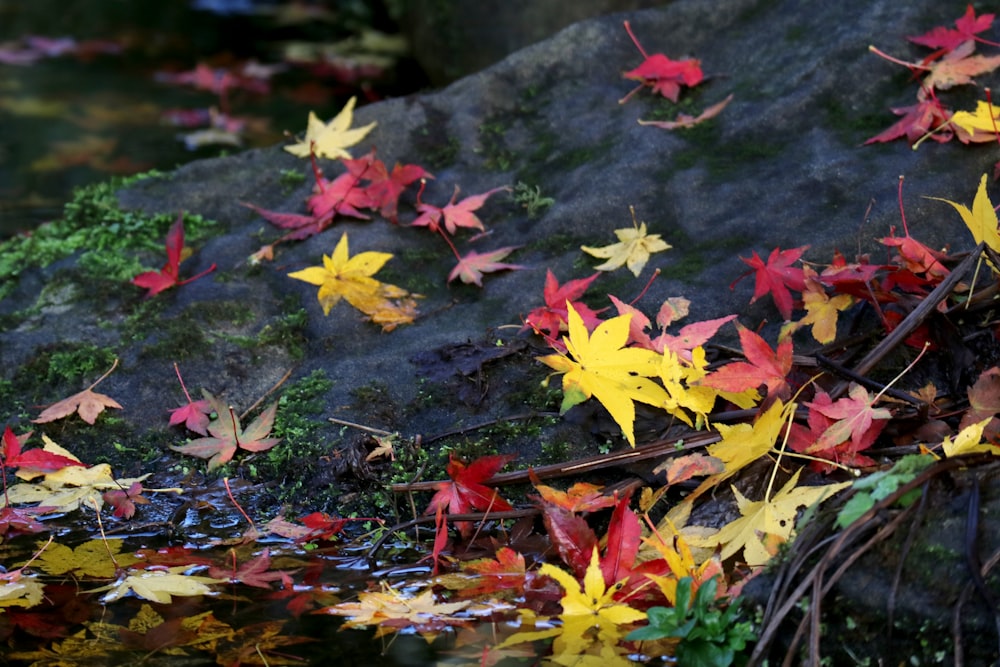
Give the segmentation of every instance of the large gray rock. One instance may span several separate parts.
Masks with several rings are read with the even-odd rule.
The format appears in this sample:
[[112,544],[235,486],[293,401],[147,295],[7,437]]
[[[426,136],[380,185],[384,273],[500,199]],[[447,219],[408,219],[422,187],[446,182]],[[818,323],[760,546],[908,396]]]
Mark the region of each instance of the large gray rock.
[[[309,165],[276,147],[188,165],[164,178],[145,180],[119,193],[123,207],[151,212],[184,210],[221,221],[222,233],[198,246],[188,276],[217,261],[218,273],[160,296],[156,321],[139,328],[126,317],[140,306],[138,291],[127,285],[92,296],[85,285],[66,283],[57,294],[41,288],[72,266],[72,260],[22,274],[20,285],[0,306],[9,324],[0,334],[0,368],[5,379],[26,376],[37,353],[79,340],[113,348],[123,365],[100,388],[123,403],[122,419],[137,435],[162,426],[165,410],[180,400],[170,362],[180,356],[190,386],[205,386],[243,409],[291,370],[293,381],[321,368],[334,382],[316,419],[334,416],[413,436],[428,436],[555,404],[522,397],[547,374],[514,332],[522,317],[540,302],[547,267],[562,281],[587,276],[595,263],[578,246],[611,243],[614,229],[631,225],[628,207],[673,245],[636,278],[623,270],[600,278],[591,291],[613,293],[628,301],[641,292],[654,266],[664,272],[638,304],[651,311],[668,296],[683,295],[692,300],[692,320],[738,313],[749,323],[780,319],[768,302],[748,307],[753,281],[728,287],[747,268],[737,257],[810,243],[807,259],[826,262],[833,251],[886,253],[875,241],[901,222],[895,196],[899,175],[906,175],[904,198],[911,232],[929,245],[967,251],[974,244],[952,209],[921,194],[970,203],[981,174],[991,169],[997,154],[993,148],[929,144],[914,152],[904,142],[863,147],[864,140],[895,121],[888,107],[912,104],[914,89],[907,72],[868,53],[870,43],[915,60],[924,54],[902,38],[954,20],[963,8],[926,0],[812,3],[729,0],[723,3],[679,1],[664,8],[586,20],[438,92],[387,101],[358,110],[355,124],[379,121],[356,155],[373,145],[386,162],[418,163],[434,172],[423,199],[441,205],[459,184],[466,195],[522,181],[556,202],[534,220],[506,195],[496,194],[480,212],[492,235],[472,245],[480,252],[508,244],[522,247],[511,259],[527,269],[487,277],[482,289],[444,282],[452,262],[446,246],[424,230],[348,220],[305,242],[280,246],[273,263],[252,268],[245,259],[277,232],[239,202],[301,213],[309,182],[287,192],[279,183],[282,169],[309,173]],[[384,334],[343,305],[324,318],[313,288],[284,274],[316,264],[348,231],[352,252],[379,250],[395,253],[385,279],[426,294],[417,323]],[[636,121],[678,109],[644,90],[623,106],[617,101],[633,87],[620,74],[642,62],[621,24],[627,17],[647,51],[700,58],[710,80],[682,97],[685,109],[699,110],[733,93],[734,100],[715,121],[691,131],[665,132]],[[329,424],[314,437],[330,452],[325,461],[289,459],[281,481],[296,480],[358,490],[344,479],[370,470],[357,459],[357,435]],[[615,429],[591,436],[593,420],[582,419],[518,442],[495,441],[505,451],[523,446],[524,465],[544,439],[594,447]],[[279,343],[241,345],[301,306],[309,316],[294,332],[303,338],[304,357]],[[491,361],[483,343],[501,340],[513,348],[511,356]],[[28,402],[47,402],[63,397],[53,391]],[[167,452],[159,465],[166,470],[179,458]],[[324,163],[328,177],[340,172],[338,164]],[[141,334],[123,336],[125,323]],[[354,450],[352,467],[340,464]]]

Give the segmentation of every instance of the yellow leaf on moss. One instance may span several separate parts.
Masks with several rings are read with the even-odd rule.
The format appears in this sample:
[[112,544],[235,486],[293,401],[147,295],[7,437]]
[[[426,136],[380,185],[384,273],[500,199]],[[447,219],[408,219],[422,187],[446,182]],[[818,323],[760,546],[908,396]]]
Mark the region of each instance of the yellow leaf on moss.
[[352,97],[338,114],[328,123],[324,123],[311,111],[309,115],[305,138],[301,142],[285,147],[286,151],[300,157],[308,157],[311,151],[318,157],[333,159],[345,158],[350,160],[351,154],[345,149],[358,143],[378,124],[374,122],[362,127],[350,129],[357,97]]
[[635,414],[634,400],[658,407],[667,404],[669,397],[663,388],[648,378],[658,376],[660,369],[660,355],[650,350],[640,348],[624,347],[628,339],[631,315],[623,315],[604,321],[590,334],[571,302],[567,301],[568,333],[563,339],[568,354],[552,354],[537,359],[559,372],[565,373],[562,386],[564,394],[561,411],[563,412],[593,396],[597,398],[621,428],[630,445],[635,446],[634,428]]

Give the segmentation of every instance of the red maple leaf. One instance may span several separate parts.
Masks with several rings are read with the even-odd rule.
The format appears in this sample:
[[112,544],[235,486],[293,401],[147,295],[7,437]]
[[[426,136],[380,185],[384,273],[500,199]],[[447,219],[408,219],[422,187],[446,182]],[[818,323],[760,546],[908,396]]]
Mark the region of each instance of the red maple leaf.
[[926,136],[935,141],[943,143],[949,141],[954,134],[949,125],[952,112],[944,107],[935,95],[931,95],[912,106],[892,108],[893,113],[902,117],[889,128],[865,141],[865,145],[881,142],[887,142],[905,136],[911,145]]
[[626,496],[618,500],[609,523],[605,551],[600,563],[606,586],[610,587],[631,575],[639,549],[641,534],[641,528],[638,516],[629,508],[630,496]]
[[23,451],[23,444],[31,436],[31,431],[19,437],[14,434],[10,427],[6,425],[2,438],[2,447],[0,447],[0,458],[4,467],[13,469],[20,468],[22,472],[39,474],[56,471],[68,466],[88,467],[79,461],[37,448]]
[[140,494],[144,491],[140,482],[135,482],[127,489],[118,489],[105,492],[102,496],[103,500],[111,506],[115,508],[113,515],[120,518],[130,519],[134,514],[136,510],[136,504],[149,504],[149,500]]
[[992,13],[983,14],[976,18],[973,6],[969,4],[964,15],[955,21],[956,29],[950,29],[939,25],[921,36],[908,36],[907,39],[911,42],[932,48],[950,51],[969,40],[985,41],[975,35],[990,28],[995,17]]
[[[861,257],[857,262],[848,263],[842,253],[835,251],[832,263],[818,276],[818,280],[823,284],[833,288],[836,292],[851,295],[864,300],[871,300],[873,292],[873,281],[878,272],[891,267],[869,263],[867,256]],[[880,295],[879,302],[884,302]]]
[[575,575],[582,580],[589,566],[594,547],[598,541],[596,535],[585,519],[574,513],[553,504],[545,503],[542,506],[544,524],[549,538],[563,562],[572,569]]
[[418,165],[396,163],[391,172],[381,160],[374,159],[370,168],[364,172],[365,177],[371,181],[366,187],[366,192],[371,200],[373,209],[377,208],[380,215],[395,224],[398,220],[397,215],[399,198],[408,186],[418,180],[433,178],[431,174]]
[[793,299],[789,289],[801,292],[805,289],[804,275],[801,268],[791,266],[794,262],[798,261],[809,245],[782,251],[779,247],[772,250],[766,264],[754,250],[750,259],[739,257],[742,261],[752,267],[752,271],[742,275],[729,286],[731,290],[737,282],[750,273],[755,274],[755,289],[750,304],[765,295],[770,294],[785,321],[790,321],[793,304]]
[[47,508],[36,507],[21,509],[16,509],[6,505],[0,511],[0,538],[9,539],[18,535],[36,533],[47,530],[46,526],[37,520],[29,511],[38,512],[44,512]]
[[[789,433],[789,446],[795,451],[849,466],[860,467],[875,465],[875,461],[859,452],[870,448],[887,423],[883,418],[874,422],[867,430],[859,429],[860,437],[856,439],[851,436],[850,426],[824,414],[824,410],[840,411],[826,392],[818,392],[813,402],[809,404],[808,427],[795,423],[791,425]],[[835,466],[814,461],[810,466],[818,472],[828,473],[836,470]]]
[[746,328],[737,325],[740,340],[746,361],[728,363],[700,380],[698,384],[726,391],[740,392],[766,385],[768,401],[777,398],[787,398],[790,394],[790,387],[786,378],[792,367],[793,348],[791,337],[782,333],[776,351],[771,349],[761,336]]
[[145,297],[150,297],[172,287],[187,284],[213,271],[217,267],[214,263],[206,270],[192,277],[183,280],[179,279],[179,266],[183,258],[184,248],[184,236],[183,213],[181,213],[168,232],[166,239],[167,262],[160,271],[151,271],[138,274],[131,281],[134,285],[149,290]]
[[[460,514],[474,512],[504,511],[514,509],[497,491],[482,484],[492,477],[509,462],[517,457],[513,455],[492,455],[480,457],[468,465],[452,455],[446,470],[451,482],[440,482],[437,486],[437,490],[424,513],[429,514],[434,513],[440,508],[450,514]],[[458,528],[464,537],[471,531],[471,524],[467,522],[458,522]]]
[[632,31],[629,22],[625,21],[624,26],[634,44],[645,60],[636,68],[623,73],[623,77],[642,82],[618,102],[623,104],[636,92],[644,86],[649,86],[654,92],[662,95],[673,102],[677,101],[682,85],[694,86],[702,82],[704,78],[699,61],[695,59],[673,60],[661,53],[650,55],[646,52]]
[[317,220],[324,220],[328,217],[332,218],[337,215],[346,216],[367,220],[371,217],[361,213],[360,208],[375,208],[374,203],[364,187],[360,186],[361,179],[349,171],[336,177],[333,181],[327,181],[317,169],[314,193],[307,201],[307,208]]
[[171,415],[169,421],[170,426],[184,424],[189,430],[206,436],[212,408],[204,398],[194,402],[189,394],[181,375],[178,366],[175,361],[174,368],[188,404],[184,406],[170,410]]
[[568,311],[567,304],[571,303],[574,309],[580,316],[588,330],[595,328],[600,322],[598,311],[594,311],[584,304],[578,301],[601,272],[596,272],[588,277],[569,281],[560,286],[550,268],[547,272],[543,293],[543,297],[546,305],[534,309],[526,316],[522,330],[530,327],[537,333],[547,338],[550,342],[558,341],[560,332],[568,329]]
[[482,287],[482,274],[506,270],[518,270],[525,267],[498,261],[504,258],[520,246],[511,246],[480,254],[474,251],[470,251],[465,255],[459,257],[459,261],[448,276],[448,283],[459,277],[463,283],[476,285]]
[[216,567],[211,567],[208,572],[211,577],[227,580],[232,583],[241,583],[248,586],[269,589],[272,581],[280,581],[286,586],[292,584],[288,571],[270,571],[271,561],[269,554],[269,548],[265,548],[260,555],[237,566],[235,561],[236,557],[235,552],[231,551],[233,562],[232,568]]
[[467,562],[463,568],[464,572],[476,575],[474,582],[471,586],[457,590],[458,596],[463,598],[493,595],[506,590],[519,591],[523,590],[527,574],[524,555],[506,546],[499,548],[496,552],[495,559],[484,559]]
[[489,197],[499,191],[506,190],[506,187],[498,187],[477,195],[472,195],[456,203],[459,190],[457,185],[448,204],[443,207],[439,207],[429,204],[423,203],[420,198],[426,181],[422,181],[420,191],[418,192],[416,209],[420,215],[412,222],[410,226],[427,226],[433,232],[437,233],[440,229],[442,224],[447,231],[454,236],[458,227],[462,227],[485,230],[483,223],[473,212],[482,207]]
[[867,440],[869,444],[881,431],[893,414],[887,408],[874,408],[874,400],[865,388],[854,383],[849,390],[849,395],[833,402],[825,392],[818,392],[813,401],[805,403],[811,411],[815,411],[830,419],[835,421],[826,428],[810,449],[822,450],[831,448],[850,439],[853,446],[853,451],[859,451]]

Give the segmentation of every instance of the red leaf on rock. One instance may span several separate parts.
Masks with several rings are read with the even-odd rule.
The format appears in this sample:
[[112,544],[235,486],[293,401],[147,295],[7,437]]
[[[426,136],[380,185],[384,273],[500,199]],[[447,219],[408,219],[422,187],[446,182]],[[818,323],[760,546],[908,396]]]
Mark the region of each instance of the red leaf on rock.
[[397,220],[398,201],[400,196],[410,184],[422,179],[433,178],[431,174],[418,165],[396,163],[390,173],[382,161],[374,160],[372,168],[368,170],[366,177],[371,181],[366,187],[366,191],[372,202],[372,208],[377,208],[383,217],[395,224]]
[[969,4],[964,15],[955,21],[956,29],[950,29],[942,26],[938,26],[920,36],[910,36],[906,38],[911,42],[932,48],[938,48],[950,51],[969,40],[976,40],[975,35],[990,28],[995,17],[992,13],[983,14],[976,18],[973,6]]
[[477,195],[473,195],[455,203],[460,189],[456,186],[451,199],[443,208],[421,202],[419,192],[418,195],[416,209],[420,214],[410,225],[415,226],[428,226],[432,232],[438,232],[442,224],[447,231],[453,235],[457,232],[458,227],[462,227],[485,230],[483,223],[473,212],[481,208],[489,197],[499,191],[508,189],[502,186]]
[[[805,289],[804,276],[801,268],[791,266],[794,262],[798,261],[809,245],[782,251],[778,247],[772,251],[766,263],[754,250],[750,259],[739,257],[742,261],[752,267],[755,278],[755,289],[750,304],[769,293],[785,321],[790,321],[793,304],[793,299],[789,289],[801,292]],[[748,273],[737,279],[737,282]],[[736,282],[730,285],[731,290]]]
[[874,408],[873,399],[865,388],[854,383],[849,390],[849,395],[832,402],[826,392],[818,392],[813,402],[804,403],[810,408],[835,421],[827,428],[814,445],[818,449],[826,449],[850,439],[854,447],[854,451],[858,450],[872,430],[880,432],[892,415],[887,408]]
[[865,141],[865,145],[881,142],[887,142],[905,136],[911,145],[926,136],[935,141],[943,143],[949,141],[955,133],[948,127],[952,112],[944,108],[936,97],[932,95],[912,106],[892,108],[893,113],[902,117],[889,128]]
[[448,283],[459,277],[463,283],[476,285],[482,287],[482,277],[484,273],[490,273],[505,270],[518,270],[525,267],[498,261],[504,258],[520,246],[513,246],[501,248],[490,252],[480,254],[474,251],[470,251],[459,259],[458,264],[453,268],[448,277]]
[[700,380],[698,384],[726,391],[739,392],[757,388],[762,384],[767,386],[767,397],[769,401],[775,398],[787,398],[791,393],[787,378],[792,366],[792,341],[790,335],[780,335],[777,350],[772,350],[763,338],[749,329],[737,325],[739,336],[746,361],[728,363]]
[[183,258],[184,248],[184,236],[183,213],[181,213],[167,234],[166,241],[167,262],[161,270],[141,273],[135,276],[131,281],[134,285],[149,290],[145,297],[150,297],[172,287],[187,284],[213,271],[217,266],[213,263],[208,269],[197,275],[183,280],[179,279],[179,266]]
[[307,207],[316,219],[324,219],[338,215],[367,220],[371,218],[360,212],[359,208],[375,208],[374,203],[364,187],[360,186],[360,178],[348,172],[337,177],[332,181],[328,181],[318,173],[313,195],[307,201]]
[[641,81],[640,85],[618,101],[623,104],[638,90],[644,86],[649,86],[655,92],[676,103],[682,86],[694,86],[702,82],[704,77],[699,60],[693,59],[675,61],[660,53],[649,55],[632,32],[629,21],[625,21],[624,26],[633,42],[645,60],[637,67],[622,74],[625,78]]

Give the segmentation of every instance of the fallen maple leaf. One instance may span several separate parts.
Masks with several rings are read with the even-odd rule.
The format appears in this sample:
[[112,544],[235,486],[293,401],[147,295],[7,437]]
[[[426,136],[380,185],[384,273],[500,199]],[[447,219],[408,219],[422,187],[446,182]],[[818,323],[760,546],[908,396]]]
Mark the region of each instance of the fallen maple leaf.
[[374,636],[378,637],[409,627],[425,636],[432,636],[448,627],[468,624],[471,619],[454,616],[455,613],[469,607],[472,601],[461,601],[445,603],[437,601],[432,590],[427,589],[415,597],[408,597],[383,582],[383,590],[379,592],[361,592],[357,602],[345,602],[321,609],[315,612],[349,617],[342,627],[378,626]]
[[765,384],[769,401],[775,397],[787,399],[791,392],[787,377],[792,367],[793,357],[793,347],[790,331],[782,330],[776,350],[772,350],[762,337],[749,329],[737,324],[738,333],[746,361],[728,363],[700,380],[699,384],[721,390],[739,393]]
[[209,436],[193,440],[184,445],[171,445],[170,449],[180,453],[209,460],[207,469],[211,470],[231,460],[239,448],[253,452],[267,451],[280,442],[281,438],[267,438],[275,418],[277,403],[273,403],[262,412],[243,430],[234,410],[204,389],[203,394],[217,416],[207,429]]
[[181,375],[176,361],[174,367],[188,404],[184,406],[170,410],[171,415],[169,421],[171,426],[183,423],[189,430],[202,435],[207,435],[207,427],[210,421],[209,416],[212,410],[207,400],[203,399],[196,401],[192,400]]
[[224,582],[210,577],[183,574],[190,568],[186,566],[179,566],[160,570],[128,570],[116,582],[92,590],[92,592],[110,591],[100,599],[104,603],[115,601],[131,593],[140,598],[163,604],[171,604],[173,596],[197,596],[213,593],[209,585]]
[[682,85],[694,86],[702,82],[704,78],[699,61],[695,59],[673,60],[661,53],[650,55],[646,52],[633,33],[629,21],[624,21],[624,26],[630,38],[645,60],[637,67],[622,74],[624,78],[640,81],[640,85],[619,100],[619,104],[623,104],[642,87],[649,86],[654,93],[660,94],[673,102],[677,101]]
[[982,442],[984,429],[992,418],[988,418],[964,427],[953,439],[949,436],[942,441],[942,449],[946,457],[952,457],[966,454],[988,452],[1000,456],[1000,447],[987,443]]
[[51,575],[71,574],[76,577],[112,578],[119,568],[127,567],[141,560],[130,553],[120,553],[124,542],[120,539],[94,539],[80,544],[74,548],[58,543],[51,544],[41,553],[37,560],[39,569]]
[[653,126],[667,130],[672,130],[682,128],[692,128],[703,122],[713,118],[719,114],[733,99],[733,94],[730,94],[722,101],[710,106],[705,109],[697,116],[692,116],[681,112],[674,121],[651,121],[639,119],[638,124],[646,126]]
[[370,181],[365,190],[372,202],[372,207],[378,209],[380,215],[395,224],[397,220],[398,201],[405,188],[414,182],[435,177],[418,165],[396,163],[390,172],[381,160],[373,160],[371,169],[366,173]]
[[459,193],[459,188],[457,184],[449,202],[443,208],[422,202],[420,198],[426,181],[422,180],[420,190],[417,196],[416,209],[420,215],[412,222],[410,226],[427,226],[432,232],[436,233],[440,231],[442,224],[449,233],[454,235],[459,227],[485,230],[483,223],[473,212],[482,207],[490,196],[500,191],[508,190],[508,187],[498,187],[477,195],[472,195],[456,203],[456,199]]
[[749,501],[735,486],[731,487],[735,496],[741,517],[725,525],[715,533],[705,538],[692,537],[687,541],[693,546],[712,548],[722,545],[720,557],[724,561],[742,550],[744,563],[751,567],[764,566],[776,552],[777,546],[792,539],[794,531],[795,517],[799,508],[816,504],[851,485],[851,481],[821,486],[796,486],[802,469],[798,469],[775,496],[759,501]]
[[954,125],[959,128],[958,137],[963,143],[976,142],[991,142],[996,140],[997,130],[1000,125],[1000,107],[993,105],[987,101],[979,100],[974,112],[958,111],[952,115],[951,120]]
[[[766,263],[762,259],[754,250],[750,259],[740,257],[741,261],[751,266],[755,277],[755,288],[751,303],[766,295],[771,295],[780,313],[785,321],[790,321],[793,302],[789,289],[801,292],[805,288],[803,269],[791,266],[794,262],[798,261],[809,245],[782,251],[779,247],[772,250]],[[730,287],[731,290],[738,281],[750,273],[749,272],[740,276]]]
[[[271,582],[280,581],[290,585],[291,579],[288,572],[279,570],[272,571],[269,549],[265,548],[259,555],[237,566],[234,564],[232,568],[218,567],[209,567],[208,576],[232,583],[241,583],[248,586],[267,589],[271,589]],[[235,552],[231,550],[230,552],[235,560]]]
[[415,303],[408,292],[396,286],[379,282],[372,277],[391,258],[392,254],[372,251],[364,252],[349,258],[348,238],[345,231],[330,257],[323,255],[323,267],[311,267],[287,274],[292,278],[320,286],[317,296],[325,315],[343,298],[351,305],[372,318],[382,311],[391,311],[399,316],[400,321],[395,323],[412,322],[413,318],[406,309],[411,305],[415,315]]
[[23,479],[27,479],[68,466],[86,466],[78,460],[38,448],[23,450],[23,444],[31,436],[31,431],[19,437],[14,434],[10,427],[6,425],[2,438],[2,446],[0,446],[0,461],[3,467],[14,469],[19,468],[19,476]]
[[664,251],[673,247],[661,239],[660,234],[647,234],[646,222],[637,225],[634,208],[630,206],[630,211],[632,215],[633,228],[625,228],[614,230],[619,242],[611,245],[600,247],[581,246],[581,250],[593,256],[609,260],[594,268],[599,271],[612,271],[622,266],[626,266],[635,276],[639,275],[653,253]]
[[362,127],[350,129],[353,118],[353,111],[358,98],[352,97],[335,117],[326,125],[314,113],[310,111],[305,138],[301,142],[285,147],[286,151],[298,157],[307,157],[312,153],[319,157],[334,159],[352,157],[346,149],[360,142],[378,123],[374,122]]
[[930,48],[952,50],[970,40],[977,40],[976,34],[984,31],[990,28],[995,17],[992,13],[982,14],[976,18],[973,6],[969,4],[964,15],[955,21],[956,29],[950,29],[942,26],[938,26],[921,35],[906,37],[910,41]]
[[524,555],[508,547],[500,547],[496,552],[495,558],[484,558],[466,562],[463,566],[462,574],[443,575],[435,579],[434,583],[458,592],[459,596],[467,598],[494,595],[500,593],[517,594],[523,591],[527,575]]
[[854,298],[848,294],[841,294],[831,297],[820,282],[814,270],[807,265],[804,269],[805,281],[805,289],[802,294],[803,298],[803,306],[807,314],[796,323],[796,328],[811,326],[814,339],[821,344],[831,343],[836,337],[838,316],[840,312],[851,306],[854,302]]
[[[440,482],[437,486],[437,491],[426,508],[425,514],[432,514],[439,509],[446,509],[449,514],[461,514],[476,511],[486,512],[512,510],[512,506],[500,496],[496,490],[482,484],[492,477],[509,462],[514,459],[515,455],[492,455],[480,457],[468,465],[452,455],[446,470],[451,482]],[[457,522],[457,526],[462,534],[466,536],[471,532],[471,522]]]
[[149,504],[149,500],[141,495],[144,490],[140,482],[135,482],[127,488],[110,490],[105,492],[102,496],[103,501],[114,508],[113,515],[120,518],[130,519],[134,516],[136,509],[136,504]]
[[571,512],[591,512],[615,506],[615,498],[611,495],[606,495],[602,489],[605,487],[584,482],[574,483],[566,492],[543,484],[533,470],[529,468],[529,476],[535,489],[544,502]]
[[108,407],[118,409],[123,409],[118,402],[106,395],[92,391],[94,387],[104,380],[118,366],[118,359],[116,358],[111,368],[86,389],[51,405],[40,414],[32,423],[45,423],[57,420],[76,413],[87,423],[93,425],[101,412]]
[[519,265],[499,262],[520,246],[511,246],[480,254],[474,251],[470,251],[465,255],[460,257],[458,262],[448,276],[448,283],[458,277],[463,283],[472,284],[482,287],[482,274],[506,270],[518,270],[525,267]]
[[537,359],[559,372],[564,373],[562,384],[564,395],[561,408],[562,413],[593,396],[601,402],[617,423],[631,446],[635,446],[634,427],[635,415],[634,400],[656,406],[664,405],[669,398],[664,389],[648,378],[659,374],[660,356],[653,351],[640,348],[625,348],[629,333],[630,315],[619,316],[603,322],[590,334],[572,304],[567,301],[568,321],[568,336],[563,338],[568,354],[552,354]]
[[814,445],[806,453],[812,453],[816,450],[822,450],[843,442],[850,438],[856,450],[866,438],[874,439],[870,431],[880,432],[893,414],[886,408],[874,408],[875,398],[862,386],[852,383],[849,389],[847,397],[842,397],[835,401],[831,401],[829,395],[824,392],[818,392],[815,401],[805,403],[811,410],[815,410],[834,421],[823,433]]
[[949,122],[952,116],[952,112],[944,107],[934,95],[921,100],[917,104],[905,107],[892,108],[891,111],[902,118],[885,130],[865,141],[865,145],[882,142],[887,142],[905,136],[911,145],[915,145],[925,137],[941,143],[949,141],[953,135]]
[[588,277],[567,281],[561,287],[551,269],[547,269],[546,279],[543,291],[545,305],[534,309],[525,317],[523,329],[530,327],[536,332],[544,336],[551,342],[556,342],[560,332],[567,329],[568,316],[567,303],[571,303],[589,331],[601,323],[597,313],[578,300],[600,273],[596,272]]
[[166,239],[167,262],[160,271],[151,271],[138,274],[131,280],[132,284],[148,290],[146,297],[148,298],[174,286],[180,286],[194,281],[215,270],[216,266],[214,263],[206,270],[192,277],[182,280],[179,276],[179,266],[185,257],[183,216],[181,212],[177,219],[168,232]]
[[974,238],[976,244],[983,243],[995,251],[1000,252],[1000,233],[998,233],[998,217],[995,209],[987,193],[987,174],[983,174],[971,210],[965,206],[946,199],[935,197],[926,197],[935,200],[942,201],[951,205],[959,214]]
[[[969,405],[959,424],[959,429],[963,429],[984,419],[991,421],[993,416],[1000,412],[1000,367],[995,366],[983,372],[969,389],[967,393]],[[995,425],[990,425],[988,431],[990,435],[995,435]]]

